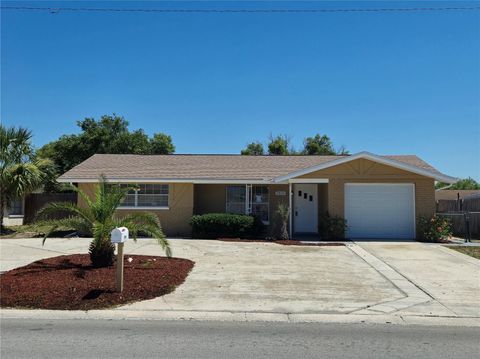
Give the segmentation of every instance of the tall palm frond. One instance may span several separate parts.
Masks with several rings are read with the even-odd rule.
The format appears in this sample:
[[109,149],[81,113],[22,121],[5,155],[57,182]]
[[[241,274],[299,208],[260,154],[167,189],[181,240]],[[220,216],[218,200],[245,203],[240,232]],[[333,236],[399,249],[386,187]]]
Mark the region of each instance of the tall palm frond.
[[40,166],[45,162],[35,161],[33,157],[34,152],[31,143],[32,132],[22,127],[6,127],[0,124],[0,229],[3,228],[3,223],[4,211],[9,206],[12,201],[25,195],[41,186],[44,179],[44,174]]
[[33,149],[31,145],[31,141],[32,135],[31,131],[21,127],[6,127],[0,124],[0,169],[5,168],[12,164],[30,161],[33,154]]

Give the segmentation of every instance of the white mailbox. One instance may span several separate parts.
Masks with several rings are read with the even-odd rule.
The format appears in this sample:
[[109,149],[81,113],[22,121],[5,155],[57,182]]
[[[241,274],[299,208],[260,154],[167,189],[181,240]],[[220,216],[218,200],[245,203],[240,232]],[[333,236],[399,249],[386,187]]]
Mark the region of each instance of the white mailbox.
[[126,242],[129,238],[129,232],[127,228],[125,227],[117,227],[111,231],[111,242],[114,243],[122,243]]

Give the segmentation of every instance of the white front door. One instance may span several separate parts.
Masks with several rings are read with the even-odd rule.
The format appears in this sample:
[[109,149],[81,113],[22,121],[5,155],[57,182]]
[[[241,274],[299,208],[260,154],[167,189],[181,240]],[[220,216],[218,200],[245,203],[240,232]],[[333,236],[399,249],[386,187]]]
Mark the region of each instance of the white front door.
[[295,233],[318,233],[318,204],[317,184],[295,184],[293,194],[294,212],[293,210],[294,220],[294,229]]

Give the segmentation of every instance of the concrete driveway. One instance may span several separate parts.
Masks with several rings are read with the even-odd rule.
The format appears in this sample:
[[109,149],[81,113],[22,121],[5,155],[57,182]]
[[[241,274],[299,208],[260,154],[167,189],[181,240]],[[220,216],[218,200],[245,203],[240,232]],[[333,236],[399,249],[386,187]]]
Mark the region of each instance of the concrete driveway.
[[[173,293],[163,297],[126,306],[123,309],[188,310],[215,311],[264,312],[299,313],[347,313],[379,302],[390,301],[404,296],[394,285],[346,247],[283,246],[271,243],[206,241],[200,240],[173,241],[175,255],[190,258],[195,261],[196,265],[184,284]],[[132,253],[147,254],[154,250],[154,245],[147,245],[137,249]]]
[[404,309],[398,314],[421,314],[453,316],[480,317],[480,260],[461,254],[442,245],[413,242],[357,242],[360,246],[401,274],[430,296],[431,300],[427,303]]
[[[439,246],[412,242],[400,243],[369,242],[351,243],[344,247],[329,247],[285,246],[271,243],[206,241],[171,239],[174,256],[193,259],[196,263],[186,282],[169,295],[116,308],[114,311],[182,311],[248,313],[294,313],[383,314],[479,317],[480,261]],[[89,239],[49,239],[42,248],[41,239],[0,239],[0,262],[2,271],[25,265],[35,260],[70,253],[87,253]],[[161,248],[153,240],[140,240],[136,243],[126,243],[125,254],[163,255]]]

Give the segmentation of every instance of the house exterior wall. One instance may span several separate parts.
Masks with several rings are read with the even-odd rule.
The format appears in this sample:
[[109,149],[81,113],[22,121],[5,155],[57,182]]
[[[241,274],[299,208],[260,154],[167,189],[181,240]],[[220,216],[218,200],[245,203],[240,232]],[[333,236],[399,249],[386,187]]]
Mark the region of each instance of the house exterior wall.
[[329,180],[328,187],[328,210],[331,215],[336,215],[344,217],[344,204],[345,202],[344,191],[346,183],[413,183],[415,187],[415,211],[417,219],[421,216],[430,217],[434,215],[435,211],[435,199],[434,180],[430,178],[418,175],[412,173],[364,159],[358,159],[358,160],[343,164],[323,170],[310,173],[299,177],[300,178],[326,178]]
[[[435,202],[434,179],[422,176],[364,159],[357,160],[326,169],[314,172],[297,177],[303,179],[328,179],[328,184],[318,184],[318,211],[319,219],[328,210],[329,214],[344,217],[345,183],[413,183],[415,187],[415,211],[417,219],[421,216],[430,217],[435,213]],[[193,214],[218,213],[224,213],[226,209],[226,184],[205,184],[171,183],[169,189],[169,209],[155,210],[149,210],[158,216],[166,234],[170,236],[189,236],[191,232],[189,221]],[[276,211],[280,203],[288,204],[289,184],[270,184],[269,189],[269,234],[274,235],[278,229],[279,225]],[[94,184],[80,182],[79,187],[91,197],[94,197]],[[137,210],[118,209],[119,214],[127,214]],[[78,200],[79,205],[85,206],[83,199],[79,195]]]
[[226,184],[194,184],[194,214],[221,213],[225,212],[226,206]]
[[[185,183],[171,183],[169,186],[169,209],[154,210],[120,209],[117,210],[119,215],[126,215],[133,212],[146,211],[154,213],[159,217],[164,233],[168,236],[190,236],[191,232],[189,221],[193,213],[193,200],[194,196],[193,189],[193,184]],[[79,188],[89,195],[93,199],[95,188],[95,184],[91,183],[80,183]],[[86,205],[80,195],[78,198],[78,203],[81,207]]]

